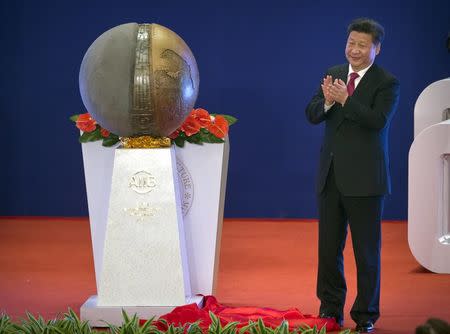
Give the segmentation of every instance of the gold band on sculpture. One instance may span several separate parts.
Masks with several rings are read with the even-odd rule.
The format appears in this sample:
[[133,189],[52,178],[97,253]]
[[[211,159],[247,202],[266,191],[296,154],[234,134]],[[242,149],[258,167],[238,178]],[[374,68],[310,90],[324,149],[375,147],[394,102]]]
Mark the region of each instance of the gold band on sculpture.
[[122,144],[124,148],[163,148],[171,146],[171,141],[169,137],[165,137],[138,136],[140,137],[121,137],[120,139]]

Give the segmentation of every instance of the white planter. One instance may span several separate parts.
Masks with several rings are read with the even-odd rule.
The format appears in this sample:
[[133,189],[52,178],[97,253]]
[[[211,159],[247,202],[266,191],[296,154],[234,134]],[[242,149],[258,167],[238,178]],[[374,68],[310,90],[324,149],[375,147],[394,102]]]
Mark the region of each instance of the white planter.
[[[193,295],[198,294],[210,295],[215,293],[218,268],[227,172],[229,152],[229,143],[227,139],[224,144],[208,144],[198,145],[186,143],[184,148],[176,148],[177,166],[178,170],[183,217],[184,222],[191,289]],[[102,271],[103,251],[110,194],[115,148],[104,148],[99,141],[90,143],[82,144],[82,148],[92,241],[96,280],[98,289]]]

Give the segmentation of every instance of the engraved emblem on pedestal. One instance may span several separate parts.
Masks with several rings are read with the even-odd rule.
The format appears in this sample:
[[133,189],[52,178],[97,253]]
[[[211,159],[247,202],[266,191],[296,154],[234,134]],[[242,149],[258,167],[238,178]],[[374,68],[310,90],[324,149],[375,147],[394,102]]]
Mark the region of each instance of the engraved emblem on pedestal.
[[186,167],[181,161],[177,160],[177,168],[178,178],[180,193],[181,206],[183,218],[187,215],[192,205],[193,200],[194,196],[194,184],[191,175]]
[[137,193],[142,194],[144,194],[152,191],[156,186],[156,180],[154,176],[150,173],[145,171],[139,171],[131,176],[129,180],[129,188],[130,188]]
[[141,222],[145,220],[146,218],[153,217],[156,213],[158,211],[157,209],[150,206],[150,203],[146,202],[139,202],[137,206],[134,208],[126,208],[123,210],[131,216],[137,217],[137,222]]

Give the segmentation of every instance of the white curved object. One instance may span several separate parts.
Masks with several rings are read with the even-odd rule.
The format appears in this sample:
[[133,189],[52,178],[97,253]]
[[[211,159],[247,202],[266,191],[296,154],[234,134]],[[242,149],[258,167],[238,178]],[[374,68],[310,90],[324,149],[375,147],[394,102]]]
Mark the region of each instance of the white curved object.
[[414,138],[423,130],[432,125],[447,120],[443,116],[447,108],[450,108],[450,77],[445,79],[434,82],[425,88],[419,96],[416,102],[414,110]]
[[[438,273],[450,273],[450,120],[429,126],[418,135],[411,146],[409,154],[409,163],[408,238],[409,246],[414,256],[420,264],[429,270]],[[449,90],[446,95],[450,95]]]

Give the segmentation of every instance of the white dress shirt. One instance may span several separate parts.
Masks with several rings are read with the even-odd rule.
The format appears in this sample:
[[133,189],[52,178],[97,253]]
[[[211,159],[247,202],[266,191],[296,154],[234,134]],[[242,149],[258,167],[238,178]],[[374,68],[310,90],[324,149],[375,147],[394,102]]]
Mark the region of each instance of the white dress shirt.
[[[358,73],[359,77],[356,78],[354,82],[355,82],[355,88],[354,86],[355,90],[357,86],[358,85],[362,78],[366,73],[372,65],[373,63],[366,67],[366,68],[361,70],[355,73]],[[352,67],[350,63],[349,65],[349,68],[347,80],[347,85],[348,83],[350,78],[350,74],[354,72]]]

